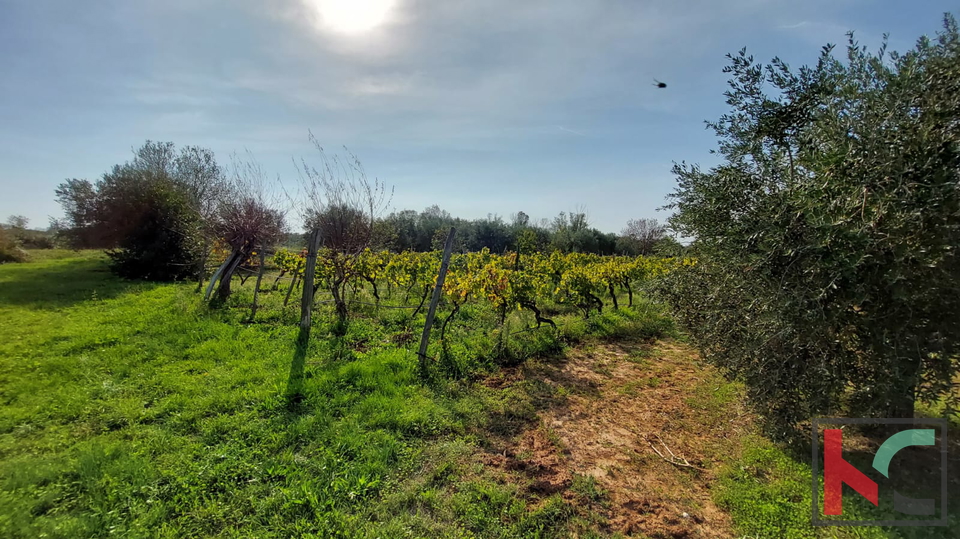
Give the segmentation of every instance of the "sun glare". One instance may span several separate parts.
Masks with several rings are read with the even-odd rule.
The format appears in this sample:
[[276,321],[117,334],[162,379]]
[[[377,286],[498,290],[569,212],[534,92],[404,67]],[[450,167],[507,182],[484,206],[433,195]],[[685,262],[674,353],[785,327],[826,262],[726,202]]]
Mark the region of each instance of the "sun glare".
[[333,30],[345,33],[358,33],[368,31],[383,23],[394,4],[396,0],[310,0],[318,11],[324,25]]

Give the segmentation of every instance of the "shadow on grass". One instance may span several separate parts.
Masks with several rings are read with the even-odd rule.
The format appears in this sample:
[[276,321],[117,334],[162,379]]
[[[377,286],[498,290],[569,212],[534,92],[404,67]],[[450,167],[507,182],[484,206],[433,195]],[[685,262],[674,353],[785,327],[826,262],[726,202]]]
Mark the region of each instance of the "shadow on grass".
[[292,413],[302,413],[304,397],[303,391],[305,372],[305,363],[309,345],[310,329],[301,327],[296,342],[295,352],[291,363],[285,395],[288,411]]
[[38,309],[56,309],[68,307],[92,299],[110,299],[123,294],[134,288],[152,288],[158,284],[139,281],[128,281],[122,280],[110,273],[107,260],[103,258],[88,258],[68,258],[41,262],[4,265],[0,270],[0,304],[15,305]]

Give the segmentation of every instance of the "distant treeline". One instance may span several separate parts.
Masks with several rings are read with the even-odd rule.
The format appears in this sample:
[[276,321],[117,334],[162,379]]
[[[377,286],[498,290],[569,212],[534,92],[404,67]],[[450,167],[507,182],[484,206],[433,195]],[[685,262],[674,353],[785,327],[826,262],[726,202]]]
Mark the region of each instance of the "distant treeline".
[[666,229],[654,219],[632,219],[620,234],[603,232],[590,226],[586,212],[562,212],[552,220],[543,219],[533,223],[527,214],[521,211],[506,220],[496,215],[489,215],[485,218],[470,220],[454,217],[434,204],[421,212],[406,210],[392,213],[374,223],[374,246],[394,251],[427,251],[441,249],[450,226],[457,228],[454,250],[458,252],[475,252],[486,248],[498,253],[516,249],[519,244],[525,249],[546,252],[552,251],[590,253],[604,255],[678,254],[683,247],[666,233]]
[[[255,163],[247,162],[233,163],[232,167],[221,167],[210,150],[188,146],[177,151],[173,143],[148,142],[135,153],[132,162],[115,166],[95,183],[85,179],[68,179],[57,188],[56,196],[64,210],[65,218],[51,222],[51,233],[72,247],[113,249],[122,246],[133,230],[163,226],[181,231],[180,236],[196,228],[216,228],[215,223],[223,218],[223,202],[239,201],[236,190],[223,187],[236,183],[238,175],[259,180],[264,175]],[[451,225],[457,228],[455,251],[472,252],[486,248],[498,254],[522,245],[524,250],[590,253],[604,255],[678,255],[683,248],[656,219],[631,219],[619,234],[601,231],[591,226],[586,211],[560,212],[555,218],[533,221],[521,210],[506,220],[496,215],[474,220],[458,219],[434,204],[422,211],[404,210],[374,217],[370,231],[370,247],[395,251],[428,251],[440,248]],[[302,247],[306,243],[304,234],[287,231],[279,242],[288,247]],[[363,213],[353,208],[345,218],[363,221]],[[264,192],[261,184],[255,191]]]

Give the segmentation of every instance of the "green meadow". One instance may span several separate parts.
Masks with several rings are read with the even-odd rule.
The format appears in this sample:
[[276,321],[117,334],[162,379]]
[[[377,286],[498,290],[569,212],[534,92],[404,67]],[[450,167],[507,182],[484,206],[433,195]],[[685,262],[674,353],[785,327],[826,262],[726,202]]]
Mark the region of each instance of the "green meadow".
[[[518,312],[498,331],[495,313],[469,304],[447,331],[447,345],[432,340],[434,377],[425,383],[418,378],[415,348],[424,319],[402,310],[357,311],[343,337],[334,335],[330,307],[321,300],[307,350],[296,348],[298,306],[283,307],[285,280],[275,291],[265,278],[257,319],[248,321],[253,281],[247,281],[224,308],[213,310],[203,304],[194,283],[156,284],[121,280],[111,275],[100,252],[43,251],[33,253],[30,263],[0,265],[0,537],[57,537],[670,537],[654,528],[625,533],[611,524],[619,508],[601,483],[580,474],[562,491],[544,493],[487,465],[477,456],[540,427],[539,413],[578,390],[527,380],[504,384],[484,382],[532,363],[549,367],[575,351],[586,352],[611,343],[644,343],[636,354],[615,360],[646,369],[658,361],[646,351],[662,338],[683,339],[660,308],[648,301],[586,320],[575,314],[558,314],[559,331],[522,331],[530,321]],[[809,524],[809,467],[752,431],[711,441],[710,475],[690,475],[732,519],[729,533],[755,537],[942,537],[880,529],[813,529]],[[690,422],[681,424],[695,437],[702,426],[720,424],[743,391],[696,361],[703,374],[691,377]],[[671,373],[665,365],[657,374],[618,389],[617,398],[649,399]],[[639,460],[633,473],[687,474],[652,457]],[[608,362],[593,375],[604,376],[618,364]]]

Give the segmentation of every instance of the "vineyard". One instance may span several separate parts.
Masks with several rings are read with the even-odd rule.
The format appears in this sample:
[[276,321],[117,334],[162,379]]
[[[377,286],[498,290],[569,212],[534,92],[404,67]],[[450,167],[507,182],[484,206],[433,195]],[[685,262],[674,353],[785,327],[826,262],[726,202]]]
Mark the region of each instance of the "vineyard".
[[[586,318],[593,312],[602,313],[607,299],[614,308],[619,308],[618,294],[627,293],[627,306],[633,306],[635,287],[679,264],[693,264],[690,259],[603,256],[577,253],[565,254],[557,252],[547,255],[538,253],[522,255],[512,251],[499,256],[486,249],[479,252],[453,255],[443,287],[443,297],[455,310],[468,302],[485,302],[502,312],[512,308],[531,310],[539,323],[554,324],[542,315],[544,305],[564,305],[579,309]],[[347,283],[355,293],[366,286],[379,306],[385,289],[387,298],[394,298],[400,292],[404,300],[414,299],[416,312],[422,308],[431,289],[435,286],[442,257],[441,251],[420,253],[414,252],[399,253],[366,251],[348,261],[337,259],[345,255],[329,250],[320,250],[315,275],[315,289],[330,288],[337,278],[336,269],[338,261],[345,266]],[[291,276],[291,289],[302,282],[306,258],[306,252],[296,253],[281,248],[271,259],[280,272],[274,283],[286,276]]]
[[[243,322],[300,324],[302,342],[310,341],[309,328],[317,324],[320,338],[313,341],[317,347],[337,342],[333,357],[345,357],[369,346],[398,346],[419,356],[421,377],[430,377],[430,357],[441,362],[443,372],[454,377],[486,371],[495,365],[515,364],[540,354],[557,352],[586,332],[604,331],[602,326],[628,332],[633,320],[651,316],[661,321],[662,310],[643,295],[656,278],[680,266],[694,264],[692,259],[653,257],[604,256],[580,253],[492,253],[489,249],[451,255],[446,270],[441,272],[443,252],[396,252],[366,249],[351,255],[329,248],[318,249],[312,279],[305,273],[310,265],[307,250],[295,251],[281,248],[269,254],[252,251],[239,269],[240,285],[227,304],[233,309],[250,311]],[[363,336],[362,342],[350,341],[348,326],[372,323],[382,327],[377,337]],[[235,256],[222,248],[212,260],[226,266]],[[212,290],[218,277],[214,273],[207,290]],[[256,285],[244,286],[256,274]],[[442,288],[436,286],[442,272]],[[313,322],[309,313],[318,310]],[[420,350],[414,346],[419,336]]]
[[[668,369],[653,366],[654,342],[673,334],[672,322],[642,293],[654,276],[683,261],[651,258],[626,258],[481,252],[454,256],[449,265],[428,355],[436,360],[425,384],[411,350],[423,329],[442,254],[365,252],[344,266],[332,251],[319,252],[312,334],[307,347],[298,345],[296,321],[304,288],[305,255],[281,249],[267,257],[257,252],[246,262],[227,304],[214,309],[201,300],[194,283],[156,284],[117,279],[107,272],[104,254],[63,252],[63,258],[0,267],[0,318],[12,333],[0,346],[6,375],[0,386],[8,403],[0,416],[3,438],[0,537],[94,537],[108,529],[125,536],[184,537],[602,537],[633,524],[616,520],[627,502],[614,490],[598,505],[600,484],[580,470],[553,462],[552,444],[529,457],[529,476],[511,477],[514,461],[501,465],[489,459],[526,453],[512,444],[545,435],[538,416],[595,405],[615,410],[614,401],[638,390],[637,380],[668,376]],[[567,357],[604,390],[587,403],[577,378],[558,378],[555,387],[531,370],[527,381],[515,379],[522,371],[563,365]],[[348,268],[349,325],[339,336],[329,290],[337,281],[336,264]],[[662,517],[694,509],[686,502],[671,502]],[[262,308],[248,318],[249,302],[258,290]],[[577,358],[590,349],[600,354],[588,364]],[[659,517],[644,529],[667,529]],[[661,398],[637,398],[635,403],[661,403]],[[656,472],[670,479],[671,464]]]

